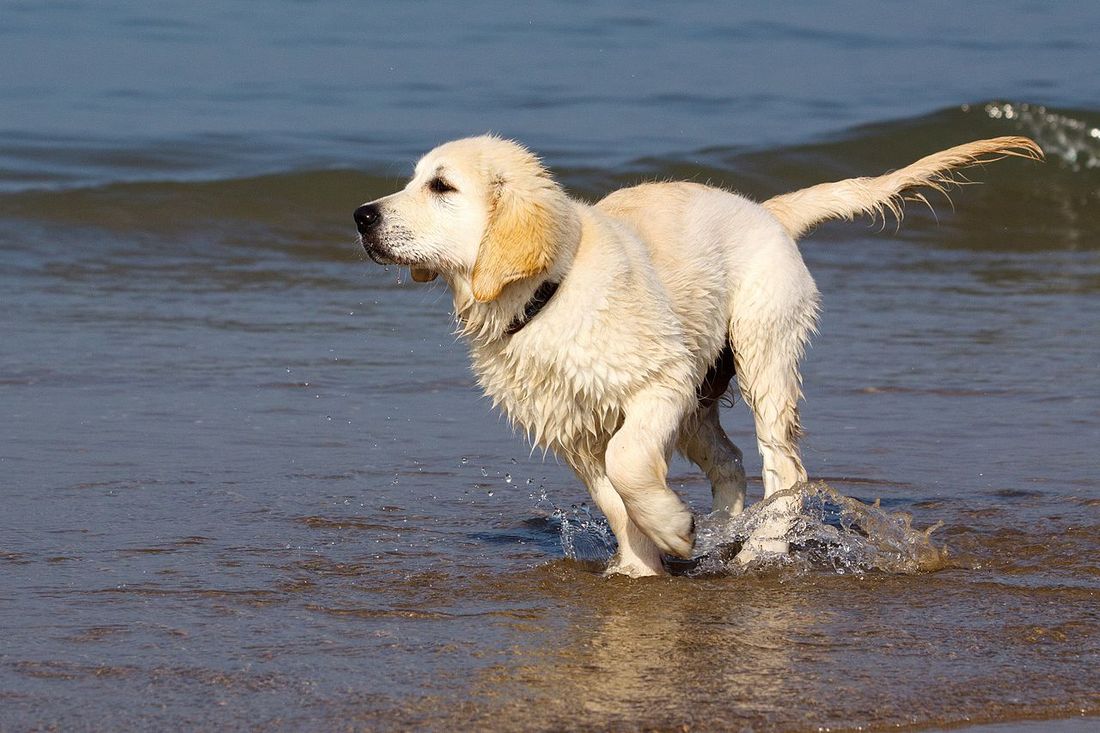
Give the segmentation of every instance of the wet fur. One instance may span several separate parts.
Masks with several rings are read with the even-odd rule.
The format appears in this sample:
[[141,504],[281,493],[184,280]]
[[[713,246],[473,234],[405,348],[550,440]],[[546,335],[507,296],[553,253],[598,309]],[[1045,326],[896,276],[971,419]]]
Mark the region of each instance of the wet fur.
[[[690,558],[694,541],[692,515],[665,482],[669,458],[676,449],[700,466],[711,481],[715,510],[737,513],[744,508],[746,482],[740,454],[719,425],[717,404],[733,379],[753,415],[771,515],[746,543],[738,559],[746,563],[763,552],[785,552],[783,536],[801,507],[791,488],[807,478],[798,450],[801,380],[798,365],[816,322],[819,296],[794,239],[820,221],[866,213],[900,212],[900,199],[915,186],[944,187],[954,168],[1002,155],[1040,156],[1037,146],[1024,138],[1001,138],[952,148],[887,176],[819,185],[758,204],[736,194],[695,183],[652,183],[617,191],[592,207],[569,198],[536,157],[518,144],[486,135],[445,144],[423,157],[406,189],[377,201],[383,222],[363,240],[373,259],[411,266],[418,281],[441,276],[453,292],[456,318],[469,342],[474,370],[483,389],[535,445],[560,455],[578,474],[607,518],[620,546],[607,571],[637,576],[663,573],[661,552]],[[506,332],[543,281],[561,282],[556,294],[535,318],[514,336]],[[431,177],[443,175],[455,187],[452,193],[432,194]]]

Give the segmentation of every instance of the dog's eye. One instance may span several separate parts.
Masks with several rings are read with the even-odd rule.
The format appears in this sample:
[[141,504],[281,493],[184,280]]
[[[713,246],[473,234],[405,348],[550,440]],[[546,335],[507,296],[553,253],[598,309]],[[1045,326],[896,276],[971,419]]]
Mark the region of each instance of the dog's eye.
[[457,191],[458,190],[442,178],[437,176],[429,181],[428,187],[432,192],[440,195]]

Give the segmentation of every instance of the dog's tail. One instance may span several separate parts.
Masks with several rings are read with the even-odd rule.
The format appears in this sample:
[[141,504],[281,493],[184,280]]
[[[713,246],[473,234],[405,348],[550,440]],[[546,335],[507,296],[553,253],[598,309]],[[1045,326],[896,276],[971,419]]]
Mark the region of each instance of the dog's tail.
[[772,198],[762,203],[796,239],[814,226],[827,220],[840,218],[850,220],[861,214],[885,217],[888,213],[900,220],[903,214],[903,202],[909,198],[928,203],[924,196],[912,189],[925,187],[944,192],[953,185],[969,182],[954,172],[959,169],[991,162],[1007,157],[1019,157],[1034,160],[1043,160],[1043,151],[1035,142],[1025,137],[1007,136],[967,143],[928,156],[902,169],[877,177],[861,177],[817,185]]

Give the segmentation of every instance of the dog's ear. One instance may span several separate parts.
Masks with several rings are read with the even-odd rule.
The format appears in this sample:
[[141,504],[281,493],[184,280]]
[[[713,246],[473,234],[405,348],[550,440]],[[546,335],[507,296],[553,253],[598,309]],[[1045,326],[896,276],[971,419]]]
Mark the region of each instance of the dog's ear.
[[415,266],[410,268],[412,279],[416,282],[426,283],[435,280],[438,275],[438,272],[428,269],[416,267]]
[[555,213],[552,209],[553,197],[547,197],[547,190],[519,191],[502,178],[492,183],[489,219],[472,273],[472,289],[474,297],[478,302],[488,302],[497,299],[506,284],[544,272],[552,263],[556,239],[560,231],[559,223],[554,220]]

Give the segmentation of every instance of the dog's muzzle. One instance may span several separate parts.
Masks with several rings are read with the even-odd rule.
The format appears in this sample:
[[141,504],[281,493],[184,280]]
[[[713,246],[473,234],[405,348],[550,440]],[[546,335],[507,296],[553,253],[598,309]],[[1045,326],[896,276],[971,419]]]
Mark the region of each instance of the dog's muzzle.
[[376,202],[363,205],[356,209],[353,215],[363,246],[368,256],[378,264],[393,264],[382,250],[379,238],[380,226],[382,219],[382,209]]

